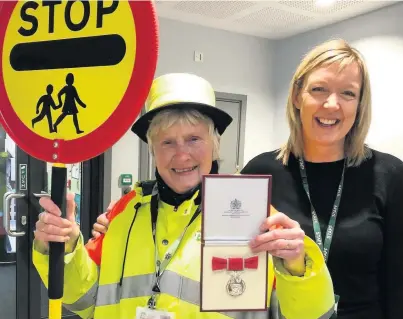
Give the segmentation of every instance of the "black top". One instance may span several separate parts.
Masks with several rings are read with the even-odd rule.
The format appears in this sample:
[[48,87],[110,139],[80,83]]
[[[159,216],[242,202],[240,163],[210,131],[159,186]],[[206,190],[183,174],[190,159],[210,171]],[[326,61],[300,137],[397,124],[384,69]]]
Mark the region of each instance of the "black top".
[[[333,280],[335,293],[340,296],[338,319],[394,319],[403,318],[403,250],[402,246],[403,232],[403,162],[391,155],[372,150],[373,156],[358,167],[346,168],[344,186],[328,262],[328,267]],[[299,222],[306,235],[315,240],[309,201],[303,187],[297,160],[292,154],[286,167],[276,158],[277,152],[268,152],[257,156],[248,163],[242,171],[242,174],[271,174],[273,178],[272,204],[277,210],[286,214],[291,218]],[[343,160],[327,163],[306,163],[307,174],[312,201],[320,221],[323,239],[327,227],[339,184],[343,167]]]

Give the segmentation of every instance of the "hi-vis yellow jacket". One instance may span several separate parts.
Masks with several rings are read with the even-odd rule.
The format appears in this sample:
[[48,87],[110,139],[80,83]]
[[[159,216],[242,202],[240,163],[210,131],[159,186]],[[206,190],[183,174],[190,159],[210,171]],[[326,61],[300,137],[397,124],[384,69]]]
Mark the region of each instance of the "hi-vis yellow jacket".
[[[151,191],[146,190],[144,185],[138,182],[132,192],[121,198],[110,214],[111,223],[105,236],[95,244],[91,242],[85,246],[81,236],[73,252],[65,256],[65,274],[63,306],[83,318],[106,319],[135,319],[137,306],[146,307],[155,277],[155,248],[153,239],[150,212]],[[160,283],[161,294],[156,298],[156,308],[175,313],[177,319],[222,319],[226,318],[247,319],[268,318],[268,312],[240,312],[224,313],[199,311],[200,291],[199,287],[200,267],[200,241],[201,221],[200,214],[189,227],[177,251],[166,268]],[[291,319],[326,319],[332,316],[334,304],[334,295],[332,281],[319,248],[313,240],[305,238],[305,247],[307,258],[305,275],[301,277],[290,276],[276,258],[270,259],[268,270],[268,299],[270,300],[274,278],[276,276],[276,289],[281,311],[282,318]],[[164,203],[159,203],[156,240],[161,259],[165,253],[167,248],[183,231],[197,207],[189,205],[193,198],[176,208]],[[33,262],[47,288],[48,282],[48,255],[33,244]]]

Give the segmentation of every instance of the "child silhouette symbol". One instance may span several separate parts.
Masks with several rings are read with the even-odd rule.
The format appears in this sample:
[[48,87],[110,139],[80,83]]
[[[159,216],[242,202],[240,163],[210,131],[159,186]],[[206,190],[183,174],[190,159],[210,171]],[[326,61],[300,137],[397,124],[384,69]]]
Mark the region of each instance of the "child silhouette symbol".
[[[56,111],[57,107],[52,96],[53,91],[53,87],[50,83],[46,89],[47,94],[44,95],[40,97],[37,103],[36,110],[36,114],[40,114],[33,119],[32,120],[32,128],[34,128],[35,124],[40,121],[47,117],[49,128],[49,132],[51,133],[55,132],[52,123],[52,119],[51,108],[55,109]],[[41,103],[43,105],[42,108],[41,112],[39,113]]]
[[[83,133],[85,131],[80,130],[79,126],[78,117],[78,109],[76,103],[77,102],[81,107],[86,108],[86,105],[81,100],[79,96],[75,86],[73,86],[74,80],[74,75],[70,72],[66,77],[66,86],[63,87],[58,94],[58,98],[59,102],[58,108],[62,106],[62,114],[58,118],[54,124],[54,131],[57,132],[57,126],[64,120],[66,116],[73,116],[73,121],[77,134]],[[64,106],[62,100],[62,95],[65,95]]]

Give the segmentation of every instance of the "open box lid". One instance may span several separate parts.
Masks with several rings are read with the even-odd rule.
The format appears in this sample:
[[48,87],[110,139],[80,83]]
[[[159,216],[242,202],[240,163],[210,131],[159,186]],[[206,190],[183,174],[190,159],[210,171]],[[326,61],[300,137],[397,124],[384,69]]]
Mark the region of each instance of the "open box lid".
[[226,241],[248,241],[258,234],[260,225],[270,214],[272,175],[226,175],[212,174],[203,176],[202,191],[202,241],[208,242],[213,241],[221,242]]

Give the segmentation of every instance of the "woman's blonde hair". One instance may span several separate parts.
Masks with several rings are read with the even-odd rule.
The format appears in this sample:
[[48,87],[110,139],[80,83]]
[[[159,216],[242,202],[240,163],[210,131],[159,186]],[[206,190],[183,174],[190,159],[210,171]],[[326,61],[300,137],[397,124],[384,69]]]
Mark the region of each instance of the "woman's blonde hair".
[[196,125],[200,123],[204,123],[207,126],[209,134],[213,144],[213,160],[219,160],[220,136],[216,129],[214,124],[210,117],[204,115],[198,111],[194,109],[168,109],[158,113],[152,120],[150,124],[149,128],[147,132],[147,139],[149,147],[150,152],[153,156],[153,140],[156,135],[161,131],[169,128],[175,124],[179,124]]
[[304,57],[293,76],[289,90],[286,113],[287,118],[290,130],[290,135],[288,141],[279,151],[277,158],[282,160],[283,164],[287,165],[291,151],[298,158],[304,156],[302,125],[300,117],[300,112],[293,103],[293,99],[299,94],[304,85],[304,81],[310,73],[320,67],[329,65],[335,63],[339,63],[341,69],[355,62],[361,70],[362,82],[356,118],[354,123],[347,135],[345,141],[345,154],[348,166],[357,166],[372,155],[370,150],[365,144],[365,140],[369,130],[371,119],[371,91],[368,71],[364,60],[359,51],[352,47],[345,41],[341,39],[335,39],[323,43],[317,46],[313,49]]

